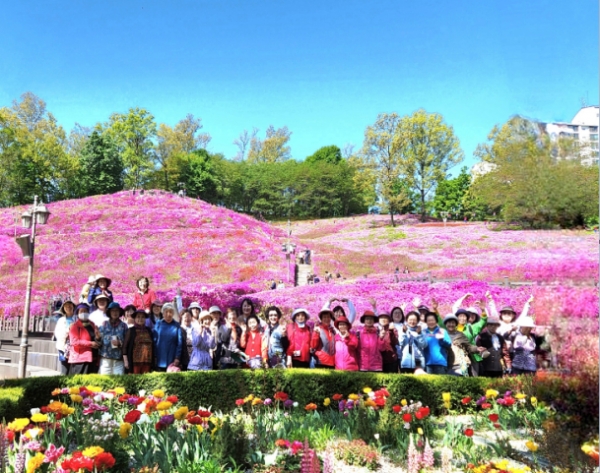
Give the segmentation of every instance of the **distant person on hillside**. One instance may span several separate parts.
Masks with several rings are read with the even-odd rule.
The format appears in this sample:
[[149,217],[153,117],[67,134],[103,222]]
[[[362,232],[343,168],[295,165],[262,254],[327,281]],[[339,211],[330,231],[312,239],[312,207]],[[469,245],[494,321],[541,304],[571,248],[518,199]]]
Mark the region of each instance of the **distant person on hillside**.
[[284,289],[285,287],[285,285],[282,280],[279,280],[279,283],[277,285],[277,289]]
[[277,284],[275,280],[276,279],[271,279],[270,288],[271,290],[275,290],[277,288]]
[[306,249],[304,255],[304,263],[307,264],[311,264],[311,251],[310,249]]
[[112,292],[108,289],[112,281],[108,278],[100,274],[95,276],[95,283],[90,289],[87,300],[87,304],[92,304],[95,300],[98,295],[103,294],[108,298],[108,303],[113,302],[113,296]]
[[399,267],[396,267],[395,270],[394,274],[395,282],[398,283],[399,281],[399,276],[400,272]]
[[155,292],[149,288],[149,278],[141,276],[136,282],[137,291],[134,297],[133,305],[139,310],[145,310],[149,315],[151,308],[152,304],[157,298]]
[[409,274],[409,270],[408,266],[405,266],[403,272],[405,274]]

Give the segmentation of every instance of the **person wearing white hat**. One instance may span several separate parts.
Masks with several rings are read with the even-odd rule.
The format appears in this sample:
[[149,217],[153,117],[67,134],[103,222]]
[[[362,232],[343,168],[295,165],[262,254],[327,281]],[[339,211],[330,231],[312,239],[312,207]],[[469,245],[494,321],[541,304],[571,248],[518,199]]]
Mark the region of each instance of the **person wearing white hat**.
[[188,309],[190,312],[194,320],[199,322],[199,319],[200,313],[204,311],[198,302],[193,302],[189,305]]
[[109,320],[107,313],[108,306],[111,302],[109,298],[104,294],[100,294],[94,298],[94,303],[95,309],[90,315],[90,320],[94,323],[96,327],[102,327],[103,323]]
[[303,368],[309,368],[311,355],[310,344],[312,332],[311,327],[306,323],[309,318],[309,314],[307,310],[303,308],[296,308],[292,314],[292,323],[288,324],[286,328],[287,336],[289,343],[287,351],[287,362],[286,364],[288,368],[296,367]]
[[514,335],[512,347],[514,354],[512,362],[512,370],[513,374],[528,374],[532,375],[536,373],[537,367],[535,352],[536,348],[536,339],[531,330],[536,326],[533,318],[529,316],[519,318],[517,323],[518,327],[518,332]]
[[79,303],[88,303],[88,296],[93,285],[94,285],[95,281],[96,280],[95,275],[90,275],[87,282],[86,283],[83,287],[80,294],[79,299]]
[[217,330],[217,326],[212,324],[213,319],[211,315],[208,311],[204,310],[199,313],[199,325],[192,330],[192,351],[188,365],[188,370],[196,371],[199,370],[209,370],[213,369],[213,363],[210,351],[216,349]]
[[95,283],[89,292],[87,301],[89,305],[95,301],[97,296],[101,294],[105,295],[108,299],[108,303],[112,303],[114,301],[112,292],[108,289],[112,281],[108,278],[100,274],[95,276]]

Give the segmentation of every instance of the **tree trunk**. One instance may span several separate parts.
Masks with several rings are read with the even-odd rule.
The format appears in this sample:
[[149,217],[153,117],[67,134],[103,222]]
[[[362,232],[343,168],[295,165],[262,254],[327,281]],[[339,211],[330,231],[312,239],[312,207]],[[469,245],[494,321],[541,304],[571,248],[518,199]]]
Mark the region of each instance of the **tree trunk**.
[[391,223],[393,228],[394,226],[395,228],[394,213],[393,209],[390,209]]
[[421,189],[421,222],[425,222],[425,217],[426,213],[425,208],[425,194],[424,189]]

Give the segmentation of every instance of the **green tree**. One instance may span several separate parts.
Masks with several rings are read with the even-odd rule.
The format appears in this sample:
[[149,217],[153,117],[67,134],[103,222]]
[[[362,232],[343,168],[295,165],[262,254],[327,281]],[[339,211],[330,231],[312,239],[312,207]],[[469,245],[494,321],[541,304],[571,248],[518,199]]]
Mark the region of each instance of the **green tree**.
[[183,161],[183,164],[180,170],[180,180],[185,186],[188,196],[202,199],[211,203],[216,203],[218,200],[218,191],[220,184],[220,180],[211,155],[204,149],[194,151],[186,156]]
[[451,218],[458,219],[463,218],[466,212],[464,200],[471,184],[471,177],[468,172],[467,167],[463,167],[457,177],[452,179],[445,179],[439,182],[436,188],[435,196],[432,203],[435,210],[436,215],[440,216],[440,212],[450,212]]
[[272,125],[267,129],[265,139],[261,140],[255,136],[251,139],[249,152],[248,153],[248,162],[267,162],[265,163],[281,162],[290,159],[291,155],[291,150],[288,144],[291,134],[287,127],[276,129]]
[[445,123],[442,116],[436,113],[430,114],[421,109],[409,116],[405,116],[399,121],[393,139],[393,147],[399,158],[401,165],[401,172],[409,184],[420,196],[420,210],[422,221],[426,215],[426,200],[429,194],[446,176],[450,168],[462,161],[463,155],[458,139],[454,134],[453,128]]
[[342,160],[342,154],[341,150],[337,145],[333,145],[321,147],[313,154],[309,156],[304,161],[310,164],[318,162],[324,162],[332,164],[339,164]]
[[43,200],[49,201],[76,196],[76,176],[78,161],[67,153],[67,140],[65,131],[57,122],[54,116],[47,111],[45,102],[30,92],[21,95],[20,101],[13,101],[12,108],[0,108],[0,130],[4,142],[0,158],[2,180],[5,184],[2,190],[4,196],[3,201],[13,204],[22,204],[31,202],[36,194]]
[[94,129],[81,150],[79,180],[82,195],[86,196],[115,193],[123,189],[124,168],[122,159],[110,137]]
[[376,178],[377,187],[385,208],[390,213],[391,223],[395,227],[394,215],[399,213],[411,201],[405,187],[398,185],[398,181],[401,177],[402,168],[401,157],[394,138],[401,120],[397,113],[383,113],[378,116],[376,121],[373,125],[366,128],[362,151],[364,166],[368,173],[364,176],[368,179],[369,175]]
[[[488,142],[478,146],[474,154],[487,164],[490,171],[478,178],[473,182],[474,194],[482,202],[492,208],[499,208],[503,219],[508,222],[517,221],[534,228],[541,228],[556,225],[568,226],[581,225],[590,216],[598,214],[598,176],[597,169],[583,166],[577,149],[569,142],[551,142],[539,124],[518,116],[510,118],[503,126],[495,126],[488,137]],[[569,159],[561,159],[560,153],[556,154],[557,149],[572,150]]]
[[106,132],[113,140],[124,163],[125,175],[124,183],[127,188],[143,188],[149,180],[154,169],[155,161],[154,144],[152,140],[156,134],[156,125],[153,115],[144,108],[131,108],[126,114],[116,113],[112,114],[106,127]]

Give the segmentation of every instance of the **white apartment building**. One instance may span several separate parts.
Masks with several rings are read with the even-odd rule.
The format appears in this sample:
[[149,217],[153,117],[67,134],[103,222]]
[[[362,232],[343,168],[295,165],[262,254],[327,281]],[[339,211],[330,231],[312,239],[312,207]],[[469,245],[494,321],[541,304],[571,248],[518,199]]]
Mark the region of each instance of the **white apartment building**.
[[571,138],[578,142],[580,147],[582,158],[582,164],[591,165],[598,165],[599,161],[599,106],[585,106],[580,109],[570,123],[562,122],[542,123],[551,140],[555,141],[560,138]]

